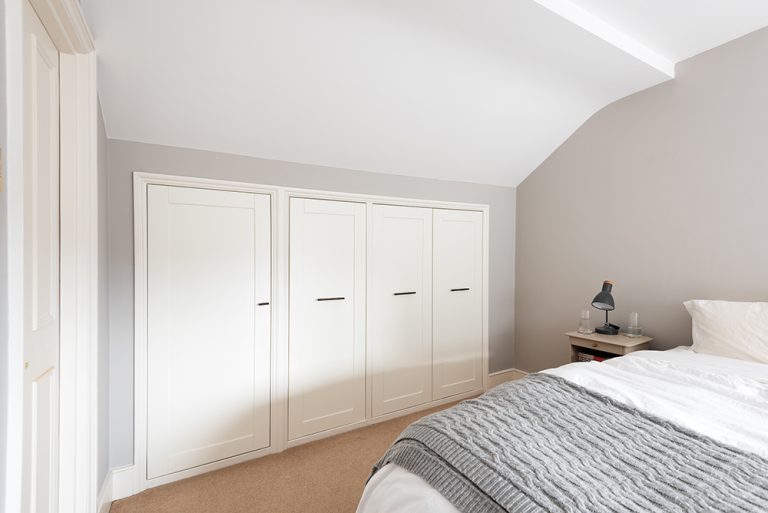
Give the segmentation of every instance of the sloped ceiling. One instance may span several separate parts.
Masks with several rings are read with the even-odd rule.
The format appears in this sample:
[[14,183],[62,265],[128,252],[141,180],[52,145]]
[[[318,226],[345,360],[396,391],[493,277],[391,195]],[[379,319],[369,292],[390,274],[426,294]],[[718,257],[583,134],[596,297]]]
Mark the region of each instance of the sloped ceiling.
[[617,99],[672,78],[676,62],[768,24],[768,1],[638,0],[224,0],[82,0],[99,52],[99,89],[108,135],[112,138],[369,171],[510,186],[517,185],[594,112]]

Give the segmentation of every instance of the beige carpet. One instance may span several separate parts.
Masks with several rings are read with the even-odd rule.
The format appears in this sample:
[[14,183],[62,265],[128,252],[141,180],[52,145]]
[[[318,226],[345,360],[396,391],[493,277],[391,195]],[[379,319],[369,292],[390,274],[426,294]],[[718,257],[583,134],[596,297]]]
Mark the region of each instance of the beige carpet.
[[227,468],[148,490],[135,496],[112,503],[110,513],[354,513],[371,468],[401,431],[412,422],[427,414],[454,405],[450,405],[417,413],[290,449],[281,453],[268,456]]

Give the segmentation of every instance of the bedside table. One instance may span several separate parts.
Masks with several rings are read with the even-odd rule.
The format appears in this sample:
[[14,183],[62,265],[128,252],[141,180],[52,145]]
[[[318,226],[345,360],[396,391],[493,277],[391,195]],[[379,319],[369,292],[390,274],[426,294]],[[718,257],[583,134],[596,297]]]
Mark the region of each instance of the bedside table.
[[571,362],[579,361],[577,356],[582,352],[607,359],[618,356],[622,356],[630,353],[636,351],[649,349],[652,338],[644,336],[631,338],[621,334],[617,335],[606,335],[594,333],[590,334],[582,334],[576,331],[572,331],[564,334],[569,337],[571,348]]

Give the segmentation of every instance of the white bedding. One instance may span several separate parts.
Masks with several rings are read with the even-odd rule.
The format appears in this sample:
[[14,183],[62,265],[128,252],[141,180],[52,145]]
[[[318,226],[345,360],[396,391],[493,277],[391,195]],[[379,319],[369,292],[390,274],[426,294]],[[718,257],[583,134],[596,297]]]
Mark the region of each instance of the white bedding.
[[[697,353],[684,346],[668,351],[642,351],[601,363],[575,363],[543,371],[558,376],[629,405],[674,422],[691,430],[744,450],[768,457],[768,365]],[[451,503],[419,477],[391,463],[375,475],[367,485],[357,510],[358,513],[458,513]]]

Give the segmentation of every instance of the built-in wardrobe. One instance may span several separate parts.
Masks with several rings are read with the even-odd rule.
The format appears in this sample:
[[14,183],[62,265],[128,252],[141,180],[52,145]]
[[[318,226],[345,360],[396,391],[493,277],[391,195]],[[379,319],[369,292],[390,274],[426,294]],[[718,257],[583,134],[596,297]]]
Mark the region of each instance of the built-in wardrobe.
[[192,475],[334,433],[481,392],[485,384],[487,349],[487,207],[283,189],[140,173],[135,176],[137,352],[136,456],[141,489]]

